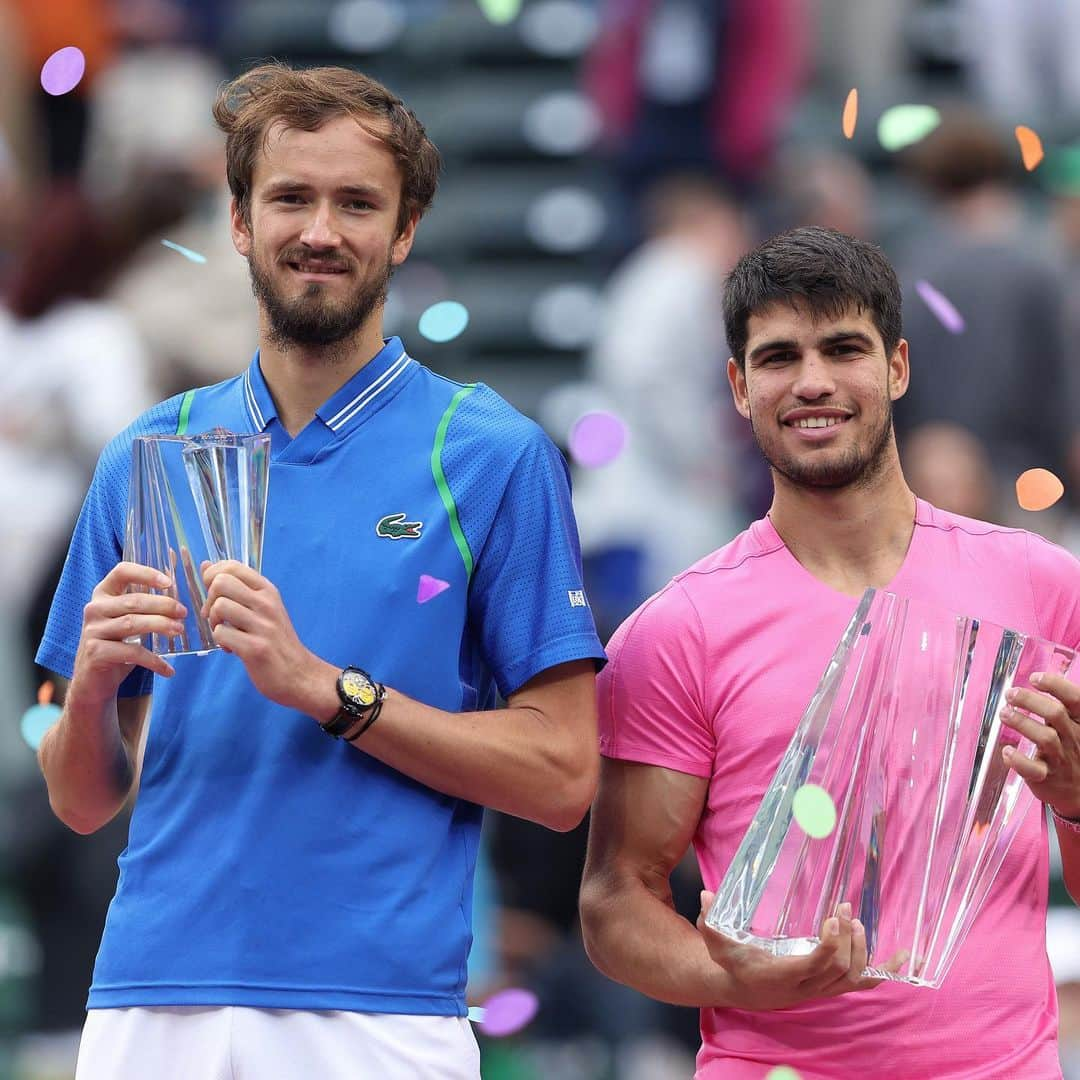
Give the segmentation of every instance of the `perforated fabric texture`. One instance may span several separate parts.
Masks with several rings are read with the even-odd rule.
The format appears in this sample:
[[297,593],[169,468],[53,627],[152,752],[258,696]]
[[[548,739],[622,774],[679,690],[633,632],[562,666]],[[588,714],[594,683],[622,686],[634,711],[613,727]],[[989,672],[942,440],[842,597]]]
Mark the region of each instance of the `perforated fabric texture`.
[[442,456],[443,466],[475,564],[470,590],[470,622],[478,629],[481,652],[504,698],[546,667],[572,659],[604,659],[582,584],[580,546],[571,503],[569,471],[563,456],[542,429],[484,384],[478,384],[476,391],[464,399],[452,418]]

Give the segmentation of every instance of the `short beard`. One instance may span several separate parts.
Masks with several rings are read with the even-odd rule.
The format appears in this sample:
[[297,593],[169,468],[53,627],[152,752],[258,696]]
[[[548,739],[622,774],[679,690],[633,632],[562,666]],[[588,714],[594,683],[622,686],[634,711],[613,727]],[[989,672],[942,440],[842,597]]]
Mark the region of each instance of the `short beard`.
[[838,458],[817,462],[812,459],[797,460],[790,457],[770,454],[759,435],[751,417],[751,428],[755,441],[770,467],[798,488],[834,490],[869,486],[884,468],[893,433],[893,412],[891,400],[887,400],[885,415],[879,428],[873,435],[870,450],[864,453],[856,446]]
[[341,344],[352,338],[386,299],[391,278],[395,268],[389,257],[385,269],[376,279],[363,281],[358,291],[342,304],[335,304],[325,299],[320,302],[321,287],[316,283],[309,283],[303,294],[294,300],[286,300],[275,291],[271,280],[251,254],[248,261],[253,293],[267,319],[269,341],[283,351],[296,346],[325,348]]

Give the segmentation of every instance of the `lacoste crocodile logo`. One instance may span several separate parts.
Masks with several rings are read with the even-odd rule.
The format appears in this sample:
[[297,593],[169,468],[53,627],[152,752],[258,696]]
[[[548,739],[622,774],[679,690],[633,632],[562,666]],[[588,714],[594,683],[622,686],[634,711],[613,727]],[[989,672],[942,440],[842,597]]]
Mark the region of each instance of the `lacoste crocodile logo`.
[[384,516],[376,525],[376,534],[381,537],[395,539],[414,539],[420,537],[423,523],[419,521],[406,521],[406,514],[402,512]]

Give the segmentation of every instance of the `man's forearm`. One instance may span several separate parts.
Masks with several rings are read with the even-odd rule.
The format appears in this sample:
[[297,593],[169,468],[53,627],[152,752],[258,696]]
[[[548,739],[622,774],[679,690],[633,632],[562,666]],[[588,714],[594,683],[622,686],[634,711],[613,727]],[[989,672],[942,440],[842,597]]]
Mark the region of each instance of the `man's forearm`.
[[38,751],[39,763],[47,784],[51,806],[59,819],[76,832],[86,834],[96,831],[116,815],[130,790],[133,779],[133,766],[120,735],[115,698],[105,703],[82,703],[76,693],[69,692],[59,721],[45,734]]
[[730,977],[709,955],[704,940],[694,927],[640,881],[628,880],[614,891],[594,890],[586,883],[581,894],[581,920],[586,951],[593,964],[608,977],[655,999],[677,1005],[698,1007],[735,1005]]
[[[356,748],[439,792],[533,821],[561,832],[571,829],[581,821],[594,795],[598,765],[594,732],[589,746],[582,746],[571,725],[551,720],[530,709],[510,707],[496,711],[451,713],[423,704],[389,688],[377,722],[355,742]],[[301,710],[322,723],[333,717],[340,706],[335,689],[337,669],[322,662],[314,671]]]

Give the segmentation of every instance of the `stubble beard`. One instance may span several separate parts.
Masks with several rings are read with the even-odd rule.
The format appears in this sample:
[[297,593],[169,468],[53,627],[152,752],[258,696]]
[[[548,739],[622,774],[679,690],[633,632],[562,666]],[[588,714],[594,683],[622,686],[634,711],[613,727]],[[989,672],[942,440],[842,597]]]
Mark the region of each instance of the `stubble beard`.
[[893,412],[891,399],[887,399],[880,424],[872,434],[869,449],[864,451],[856,444],[838,456],[827,450],[820,455],[821,460],[814,460],[817,455],[798,458],[780,452],[778,444],[772,448],[761,437],[751,412],[751,430],[759,449],[772,469],[798,488],[837,491],[848,487],[868,487],[884,469],[893,433]]
[[300,296],[289,300],[276,290],[270,274],[265,272],[254,252],[247,258],[253,293],[266,318],[269,342],[284,351],[294,347],[317,347],[335,351],[333,346],[345,346],[367,322],[375,310],[385,303],[394,268],[389,251],[386,264],[379,273],[362,281],[354,292],[343,301],[337,302],[327,296],[324,285],[309,281]]

